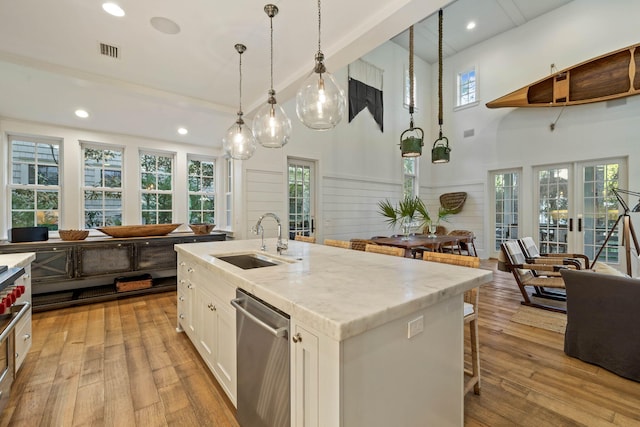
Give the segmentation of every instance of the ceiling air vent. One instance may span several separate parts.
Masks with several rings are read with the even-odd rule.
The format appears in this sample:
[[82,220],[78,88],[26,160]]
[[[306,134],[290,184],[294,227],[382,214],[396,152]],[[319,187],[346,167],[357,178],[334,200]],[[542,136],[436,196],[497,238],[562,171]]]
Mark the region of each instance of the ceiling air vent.
[[115,46],[103,43],[100,43],[100,51],[101,55],[102,55],[114,58],[118,58],[119,50],[119,48]]

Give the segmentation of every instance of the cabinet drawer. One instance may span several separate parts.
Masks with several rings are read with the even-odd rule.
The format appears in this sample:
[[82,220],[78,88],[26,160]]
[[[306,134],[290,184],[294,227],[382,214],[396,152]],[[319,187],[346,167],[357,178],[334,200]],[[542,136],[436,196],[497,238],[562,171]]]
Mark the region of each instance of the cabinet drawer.
[[32,344],[32,327],[31,310],[18,323],[15,330],[15,368],[16,372],[19,369],[30,349]]

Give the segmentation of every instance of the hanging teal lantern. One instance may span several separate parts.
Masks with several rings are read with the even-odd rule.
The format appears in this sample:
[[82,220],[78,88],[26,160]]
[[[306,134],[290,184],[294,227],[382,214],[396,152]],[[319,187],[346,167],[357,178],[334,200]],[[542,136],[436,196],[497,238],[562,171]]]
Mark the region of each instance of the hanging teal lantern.
[[413,115],[414,113],[414,73],[413,64],[414,42],[414,29],[411,25],[409,35],[409,78],[410,86],[409,90],[410,96],[409,108],[410,118],[410,127],[401,134],[400,139],[400,147],[402,157],[418,157],[422,155],[422,150],[424,138],[424,133],[422,129],[418,127],[414,127]]
[[450,159],[450,152],[451,150],[448,143],[448,138],[443,136],[441,130],[438,138],[434,143],[432,150],[432,163],[448,163]]
[[450,150],[448,138],[444,137],[442,133],[443,117],[442,88],[443,63],[442,54],[442,47],[443,43],[442,39],[443,35],[443,12],[441,8],[439,11],[439,36],[438,69],[438,89],[439,112],[438,116],[439,132],[439,137],[434,142],[432,150],[432,163],[437,164],[448,163],[450,158]]
[[[402,154],[402,157],[416,157],[421,156],[422,152],[423,143],[424,137],[424,133],[422,129],[413,127],[413,122],[411,122],[411,127],[402,133],[400,139],[400,146]],[[409,132],[415,132],[412,135],[404,136]]]

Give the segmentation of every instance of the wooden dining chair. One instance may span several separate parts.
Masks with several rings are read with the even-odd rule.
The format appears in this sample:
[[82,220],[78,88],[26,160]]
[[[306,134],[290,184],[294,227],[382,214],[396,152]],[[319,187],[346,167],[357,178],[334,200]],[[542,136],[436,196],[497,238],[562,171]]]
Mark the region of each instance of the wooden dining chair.
[[354,239],[350,239],[351,247],[354,250],[365,251],[366,245],[369,244],[374,244],[373,240],[368,239],[364,239],[352,238]]
[[316,239],[314,236],[310,236],[296,235],[295,238],[296,241],[299,241],[309,243],[316,243]]
[[369,252],[376,253],[395,256],[404,257],[405,255],[405,249],[396,247],[380,245],[371,244],[367,244],[364,251]]
[[351,249],[351,242],[347,241],[330,239],[325,239],[324,241],[324,245],[342,248],[349,249]]
[[453,253],[456,252],[461,255],[464,250],[468,256],[477,256],[477,252],[475,246],[475,236],[473,232],[468,230],[453,230],[448,233],[449,236],[453,236],[458,237],[458,242],[454,244],[447,248]]
[[[469,324],[470,328],[471,362],[471,369],[464,368],[465,373],[470,378],[465,382],[463,392],[465,394],[473,388],[475,394],[479,395],[481,383],[480,374],[479,342],[478,323],[478,314],[479,288],[474,288],[464,293],[464,299],[463,318],[465,324]],[[479,257],[444,253],[430,252],[423,252],[423,259],[427,261],[437,262],[474,268],[479,268],[480,262]]]

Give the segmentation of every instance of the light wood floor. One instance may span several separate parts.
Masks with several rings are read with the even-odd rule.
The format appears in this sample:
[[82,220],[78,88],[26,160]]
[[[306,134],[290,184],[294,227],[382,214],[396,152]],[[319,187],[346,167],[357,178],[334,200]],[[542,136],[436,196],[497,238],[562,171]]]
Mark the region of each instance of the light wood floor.
[[[171,292],[107,303],[33,314],[33,346],[14,384],[11,401],[0,417],[0,426],[85,426],[237,426],[232,407],[184,334],[175,333],[175,293]],[[479,310],[482,392],[480,396],[469,394],[465,397],[465,426],[640,426],[640,383],[623,379],[602,369],[565,356],[562,350],[564,335],[511,322],[510,317],[518,308],[520,298],[511,275],[495,271],[495,281],[482,287]],[[483,262],[483,268],[495,268],[495,262]]]

